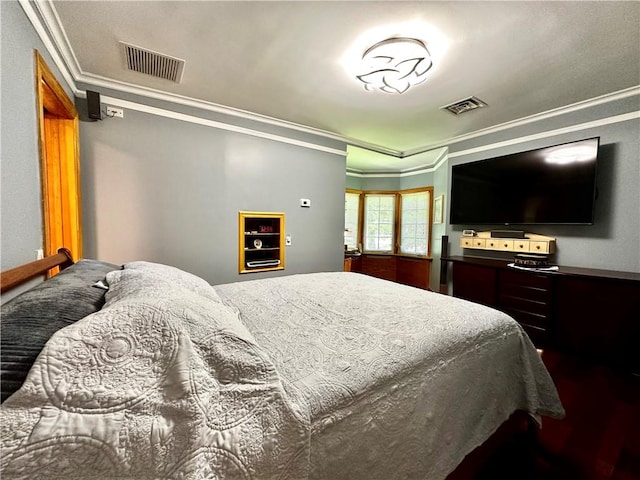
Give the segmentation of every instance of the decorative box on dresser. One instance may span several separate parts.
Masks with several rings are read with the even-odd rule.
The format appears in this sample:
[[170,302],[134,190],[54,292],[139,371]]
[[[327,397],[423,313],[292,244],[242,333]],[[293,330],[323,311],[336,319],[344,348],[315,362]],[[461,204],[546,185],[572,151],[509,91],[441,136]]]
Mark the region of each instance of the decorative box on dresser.
[[544,271],[515,269],[509,266],[510,261],[464,256],[453,256],[443,259],[453,263],[453,295],[496,308],[510,315],[521,324],[534,343],[541,347],[552,346],[560,350],[588,357],[640,375],[640,273],[559,266],[557,271]]

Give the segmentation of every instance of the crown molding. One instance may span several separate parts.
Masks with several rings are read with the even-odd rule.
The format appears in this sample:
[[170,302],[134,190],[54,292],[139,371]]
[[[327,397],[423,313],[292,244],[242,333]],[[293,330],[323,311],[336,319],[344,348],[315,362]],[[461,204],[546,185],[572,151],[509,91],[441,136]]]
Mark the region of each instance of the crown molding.
[[265,124],[331,139],[400,158],[401,152],[378,145],[343,136],[327,131],[243,110],[185,96],[136,85],[85,72],[81,68],[55,8],[50,0],[38,0],[34,2],[41,16],[36,15],[29,0],[19,0],[29,19],[52,55],[54,51],[58,60],[55,64],[63,71],[68,82],[73,85],[74,94],[83,99],[87,94],[77,88],[77,83],[83,83],[116,91],[204,110],[250,120]]
[[[80,82],[121,92],[218,113],[331,139],[379,153],[401,158],[408,157],[482,136],[488,135],[584,109],[637,95],[640,95],[640,85],[511,121],[466,134],[450,138],[440,142],[404,152],[348,137],[331,132],[197,99],[139,86],[83,72],[70,44],[59,17],[51,0],[18,0],[24,11],[75,96],[83,98],[86,94],[76,86]],[[411,172],[404,171],[393,173],[362,173],[352,170],[346,173],[353,176],[405,176],[431,172],[442,162],[438,161],[435,166],[413,167]],[[555,135],[547,132],[521,138],[532,139]],[[520,139],[494,144],[503,146],[527,141]],[[595,126],[608,124],[608,118],[589,123]],[[559,130],[565,133],[582,129],[574,126]],[[478,147],[487,151],[497,146]],[[224,123],[210,121],[211,124],[221,125],[230,126]],[[190,119],[199,118],[192,115],[184,115]],[[173,118],[182,118],[183,114],[176,114]],[[462,152],[457,152],[449,157],[459,156]],[[286,137],[264,134],[268,136],[282,138]],[[243,129],[248,131],[257,132],[257,130]],[[240,131],[243,127],[234,127]],[[156,109],[165,112],[169,110]],[[38,12],[33,9],[34,4]]]
[[404,169],[399,172],[370,172],[354,169],[347,169],[346,175],[359,178],[402,178],[422,174],[431,173],[439,169],[448,159],[448,150],[444,149],[434,162],[428,165],[419,166],[408,169]]
[[36,11],[33,7],[34,4],[39,6],[39,2],[34,3],[27,0],[18,0],[18,2],[42,42],[57,68],[63,77],[66,83],[74,94],[77,95],[79,91],[76,85],[75,79],[66,62],[60,54],[58,49],[52,40],[49,31],[41,21],[41,15],[40,10]]
[[202,118],[197,116],[179,113],[174,111],[160,108],[107,96],[101,96],[101,101],[110,105],[185,122],[214,128],[271,140],[279,142],[333,154],[339,156],[346,157],[347,153],[346,150],[341,150],[312,143],[298,140],[285,136],[272,134],[252,129],[241,127],[226,123]]
[[528,142],[551,137],[575,132],[602,126],[634,120],[640,119],[640,110],[618,115],[567,127],[551,130],[509,140],[481,146],[460,151],[449,153],[449,158],[454,158],[485,151]]
[[558,116],[603,104],[631,97],[640,95],[640,85],[639,85],[597,97],[536,114],[519,119],[507,122],[466,134],[450,138],[444,141],[423,148],[405,152],[403,158],[413,155],[423,153],[432,149],[450,145],[475,138],[500,132],[509,129],[529,124],[546,120]]
[[485,145],[465,150],[450,153],[446,151],[435,161],[433,166],[428,166],[419,170],[414,170],[397,173],[390,172],[386,173],[379,172],[375,173],[370,173],[360,170],[351,169],[347,170],[347,176],[362,178],[377,178],[388,177],[393,178],[433,172],[439,168],[446,160],[491,150],[533,141],[603,126],[634,120],[640,120],[640,110],[631,112],[567,127],[551,130],[509,140]]

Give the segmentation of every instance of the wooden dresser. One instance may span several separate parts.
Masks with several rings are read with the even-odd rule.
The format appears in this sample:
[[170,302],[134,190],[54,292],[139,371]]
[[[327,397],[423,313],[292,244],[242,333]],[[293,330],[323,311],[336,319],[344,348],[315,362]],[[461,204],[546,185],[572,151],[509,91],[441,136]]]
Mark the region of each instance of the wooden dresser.
[[636,273],[560,266],[558,271],[544,272],[510,268],[507,261],[461,256],[453,256],[443,260],[453,263],[453,295],[490,306],[509,314],[521,324],[532,340],[539,346],[552,346],[564,351],[592,358],[640,374],[640,349],[637,344],[640,340],[640,274]]
[[350,266],[351,271],[361,273],[380,278],[424,289],[429,289],[431,261],[431,258],[396,255],[370,254],[364,253],[360,256],[352,259]]

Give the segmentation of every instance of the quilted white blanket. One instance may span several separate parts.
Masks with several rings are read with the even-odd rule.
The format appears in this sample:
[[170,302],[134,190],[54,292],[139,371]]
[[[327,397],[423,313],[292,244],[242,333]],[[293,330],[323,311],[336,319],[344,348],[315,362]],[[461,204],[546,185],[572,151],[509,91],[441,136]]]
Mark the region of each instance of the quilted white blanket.
[[215,286],[224,302],[239,309],[242,320],[261,346],[268,351],[296,403],[309,405],[311,425],[310,478],[320,480],[443,480],[467,454],[482,443],[517,409],[536,415],[564,416],[564,412],[553,384],[535,349],[518,324],[508,316],[480,305],[354,273],[337,272],[299,275]]
[[22,388],[0,406],[0,476],[4,479],[114,479],[395,480],[442,480],[474,448],[483,442],[517,408],[537,415],[564,415],[554,387],[532,344],[515,321],[505,315],[479,305],[361,275],[341,272],[297,275],[211,287],[202,280],[173,268],[137,261],[107,276],[110,287],[104,309],[54,334],[38,358]]
[[241,323],[235,312],[221,303],[212,288],[202,280],[173,268],[139,262],[107,275],[110,288],[104,309],[54,334],[38,358],[22,388],[0,407],[2,479],[238,479],[303,479],[308,477],[308,415],[303,405],[294,405],[288,398],[272,362]]

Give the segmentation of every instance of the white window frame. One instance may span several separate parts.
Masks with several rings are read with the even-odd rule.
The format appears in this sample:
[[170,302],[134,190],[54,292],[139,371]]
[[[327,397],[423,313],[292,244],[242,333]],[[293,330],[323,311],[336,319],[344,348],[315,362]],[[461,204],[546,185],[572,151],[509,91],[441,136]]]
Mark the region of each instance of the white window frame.
[[[364,199],[363,226],[363,248],[364,252],[380,253],[395,253],[396,238],[397,196],[395,193],[370,193],[364,192]],[[375,209],[375,213],[368,208],[369,201],[381,200],[379,199],[388,199],[392,200],[392,205],[391,209]],[[369,231],[372,227],[377,227],[377,233],[375,241],[376,246],[372,248]],[[383,226],[387,226],[391,229],[388,235],[380,235],[380,231]],[[389,238],[389,243],[388,248],[380,246],[381,239]]]

